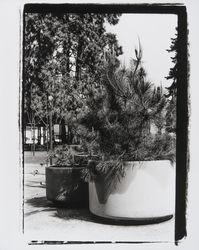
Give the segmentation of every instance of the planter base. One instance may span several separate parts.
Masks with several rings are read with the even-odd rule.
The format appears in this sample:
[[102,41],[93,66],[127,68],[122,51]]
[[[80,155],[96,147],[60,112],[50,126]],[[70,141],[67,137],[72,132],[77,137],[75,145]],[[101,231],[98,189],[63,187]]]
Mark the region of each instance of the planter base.
[[108,218],[97,215],[91,212],[91,213],[93,217],[96,221],[97,222],[102,224],[117,225],[142,225],[155,224],[167,221],[173,218],[173,215],[161,216],[162,217],[137,218],[128,218],[122,219],[118,217]]

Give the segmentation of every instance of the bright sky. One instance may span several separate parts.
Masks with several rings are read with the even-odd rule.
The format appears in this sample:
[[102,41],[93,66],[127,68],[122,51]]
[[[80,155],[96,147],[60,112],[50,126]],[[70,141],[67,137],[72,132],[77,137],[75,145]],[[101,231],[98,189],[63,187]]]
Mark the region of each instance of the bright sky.
[[119,43],[123,48],[123,55],[118,58],[123,62],[127,67],[131,58],[135,58],[135,54],[134,50],[136,46],[138,49],[138,37],[139,37],[143,51],[143,64],[148,76],[147,78],[156,85],[162,84],[164,88],[165,87],[170,86],[171,82],[163,78],[168,75],[170,67],[174,66],[173,65],[170,58],[173,54],[166,51],[170,47],[171,43],[171,38],[175,36],[177,24],[177,16],[169,14],[123,14],[120,18],[120,20],[118,24],[114,26],[107,25],[106,27],[107,31],[117,34],[117,36]]

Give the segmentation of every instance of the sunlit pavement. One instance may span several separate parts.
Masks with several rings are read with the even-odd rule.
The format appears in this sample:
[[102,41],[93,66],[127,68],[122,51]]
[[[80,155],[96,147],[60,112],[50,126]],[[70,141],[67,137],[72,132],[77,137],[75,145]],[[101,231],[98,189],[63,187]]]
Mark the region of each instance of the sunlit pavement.
[[24,177],[24,232],[30,241],[35,240],[48,240],[79,241],[137,241],[135,242],[143,241],[174,242],[174,219],[162,223],[150,225],[130,226],[112,225],[102,224],[96,221],[90,213],[89,214],[88,208],[78,208],[78,209],[66,207],[55,207],[51,202],[46,200],[45,179],[45,164],[39,164],[44,162],[46,154],[45,152],[36,152],[35,156],[33,157],[30,152],[25,152]]

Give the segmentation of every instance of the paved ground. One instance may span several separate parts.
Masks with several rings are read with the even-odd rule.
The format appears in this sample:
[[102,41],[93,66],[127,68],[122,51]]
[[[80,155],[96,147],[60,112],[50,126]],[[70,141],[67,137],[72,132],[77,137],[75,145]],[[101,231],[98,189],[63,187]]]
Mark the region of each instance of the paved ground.
[[169,221],[157,224],[144,226],[123,226],[102,224],[96,221],[89,212],[87,208],[81,208],[77,209],[68,207],[56,207],[50,202],[46,200],[45,187],[45,165],[41,165],[44,161],[46,153],[36,152],[35,156],[33,157],[30,152],[25,152],[24,177],[24,231],[29,240],[53,240],[76,241],[160,241],[173,242],[174,236],[174,219],[169,220]]

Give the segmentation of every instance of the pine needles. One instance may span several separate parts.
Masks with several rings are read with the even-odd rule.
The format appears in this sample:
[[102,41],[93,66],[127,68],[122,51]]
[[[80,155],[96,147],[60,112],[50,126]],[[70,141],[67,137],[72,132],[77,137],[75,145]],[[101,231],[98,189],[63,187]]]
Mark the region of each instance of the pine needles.
[[[99,93],[88,102],[88,111],[79,123],[87,130],[83,140],[85,147],[89,148],[91,144],[95,145],[95,153],[101,156],[104,160],[98,163],[93,163],[89,165],[88,169],[84,171],[84,178],[88,180],[97,179],[103,176],[104,180],[104,188],[107,190],[114,188],[125,174],[123,163],[125,161],[136,161],[155,160],[168,159],[175,162],[175,135],[170,135],[166,130],[166,111],[169,107],[169,103],[164,94],[162,87],[154,87],[153,84],[146,79],[146,73],[142,65],[142,52],[141,47],[136,52],[136,59],[133,61],[130,69],[123,68],[117,66],[112,56],[106,62],[103,70],[102,78],[100,82],[103,90],[103,99]],[[92,127],[92,140],[88,139]]]

